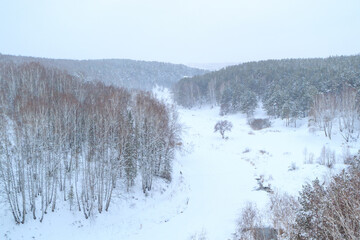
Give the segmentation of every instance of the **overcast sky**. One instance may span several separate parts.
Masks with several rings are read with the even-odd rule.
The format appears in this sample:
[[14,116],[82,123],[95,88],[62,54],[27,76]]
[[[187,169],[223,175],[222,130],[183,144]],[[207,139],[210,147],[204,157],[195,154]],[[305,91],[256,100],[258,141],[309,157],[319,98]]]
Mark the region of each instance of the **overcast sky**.
[[241,62],[270,59],[308,57],[326,57],[332,55],[351,55],[360,53],[360,0],[216,0],[60,0],[56,1],[46,0],[0,0],[0,53],[9,54],[55,58],[86,59],[113,58],[121,58],[162,61],[177,63],[202,63]]

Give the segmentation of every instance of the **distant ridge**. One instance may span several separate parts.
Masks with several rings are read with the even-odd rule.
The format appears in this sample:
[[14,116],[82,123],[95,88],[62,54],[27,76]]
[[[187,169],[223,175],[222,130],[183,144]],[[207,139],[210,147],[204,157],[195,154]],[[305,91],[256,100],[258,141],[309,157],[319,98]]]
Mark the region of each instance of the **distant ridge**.
[[150,61],[143,61],[124,59],[110,59],[88,60],[53,59],[21,56],[5,55],[0,54],[0,62],[11,62],[17,64],[32,62],[38,62],[47,67],[53,67],[67,71],[70,75],[80,76],[87,81],[92,81],[96,80],[101,81],[108,85],[112,85],[145,90],[149,90],[157,85],[167,87],[172,87],[174,83],[175,83],[184,77],[190,77],[204,74],[209,71],[189,67],[184,65]]

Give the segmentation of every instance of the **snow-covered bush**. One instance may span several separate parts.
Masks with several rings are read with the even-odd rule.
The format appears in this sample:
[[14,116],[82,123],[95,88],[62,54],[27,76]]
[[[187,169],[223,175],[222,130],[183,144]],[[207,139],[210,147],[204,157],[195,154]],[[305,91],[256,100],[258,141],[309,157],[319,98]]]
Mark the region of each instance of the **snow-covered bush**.
[[207,234],[204,228],[200,233],[196,233],[194,234],[189,237],[189,240],[206,240],[207,238]]
[[259,130],[270,127],[271,125],[271,123],[269,119],[249,119],[248,122],[250,126],[253,130]]
[[297,167],[296,162],[292,162],[290,166],[289,167],[289,171],[293,171],[298,170],[298,165]]
[[304,157],[304,164],[313,164],[314,162],[314,155],[311,151],[309,154],[307,149],[306,147],[303,151]]
[[246,149],[242,152],[243,154],[246,153],[250,152],[250,149],[248,148],[244,148]]
[[321,165],[327,166],[328,168],[332,168],[336,162],[336,158],[335,151],[333,151],[330,149],[324,146],[323,147],[321,151],[320,157],[318,159],[317,163]]

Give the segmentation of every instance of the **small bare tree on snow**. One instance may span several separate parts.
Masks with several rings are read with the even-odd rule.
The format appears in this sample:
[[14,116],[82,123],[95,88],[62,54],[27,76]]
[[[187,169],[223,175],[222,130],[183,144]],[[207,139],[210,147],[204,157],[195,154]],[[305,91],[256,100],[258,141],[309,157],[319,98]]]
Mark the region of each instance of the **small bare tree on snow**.
[[339,123],[339,127],[340,133],[347,142],[353,139],[357,139],[360,134],[356,134],[357,125],[358,119],[358,112],[359,108],[357,102],[357,93],[355,89],[350,87],[344,86],[341,92],[337,94],[333,93],[323,93],[319,94],[315,97],[312,109],[312,114],[314,122],[322,129],[324,130],[325,136],[331,139],[333,123],[335,118],[338,118]]
[[244,240],[247,239],[256,239],[256,230],[260,228],[262,226],[259,211],[255,204],[249,202],[242,210],[239,217],[236,222],[237,226],[236,232],[234,236],[234,239]]
[[357,137],[355,136],[356,124],[358,117],[358,113],[359,107],[356,100],[357,93],[355,89],[350,87],[344,87],[341,93],[339,103],[339,109],[340,113],[339,120],[339,127],[340,133],[346,141],[347,142],[349,142],[352,138],[356,139]]
[[326,137],[330,138],[331,140],[332,132],[333,121],[335,117],[337,106],[336,97],[334,94],[330,93],[325,93],[327,94],[319,94],[315,97],[312,109],[312,114],[314,118],[314,120],[318,125],[324,132]]
[[247,204],[242,210],[238,219],[236,223],[237,227],[233,239],[236,240],[258,240],[277,239],[277,232],[275,228],[267,227],[262,223],[263,215],[259,213],[259,211],[255,204],[251,203],[247,203]]
[[275,190],[274,194],[270,195],[270,201],[268,209],[269,209],[269,216],[273,227],[276,231],[279,239],[295,239],[294,232],[294,225],[296,222],[296,213],[299,208],[299,204],[296,198],[286,193],[281,193]]
[[221,120],[223,121],[218,121],[214,127],[214,132],[215,132],[219,131],[222,137],[222,139],[225,139],[225,132],[227,131],[231,131],[231,130],[233,126],[231,122],[226,120]]

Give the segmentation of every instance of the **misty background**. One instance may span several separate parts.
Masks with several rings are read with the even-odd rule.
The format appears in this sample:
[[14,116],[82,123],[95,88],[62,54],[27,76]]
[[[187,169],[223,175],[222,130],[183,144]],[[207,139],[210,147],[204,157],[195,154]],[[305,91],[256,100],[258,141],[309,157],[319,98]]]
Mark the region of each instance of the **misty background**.
[[183,0],[179,1],[155,0],[150,1],[142,0],[82,0],[74,1],[70,0],[56,1],[34,0],[35,1],[15,0],[0,2],[0,53],[7,54],[52,58],[85,59],[124,58],[129,59],[159,61],[189,64],[193,66],[200,66],[205,63],[236,63],[257,60],[288,58],[323,57],[338,55],[350,55],[360,53],[360,1],[354,0],[343,1],[325,0],[312,1],[308,0],[297,1],[277,0],[272,1],[260,0],[225,0],[221,1],[207,0]]

